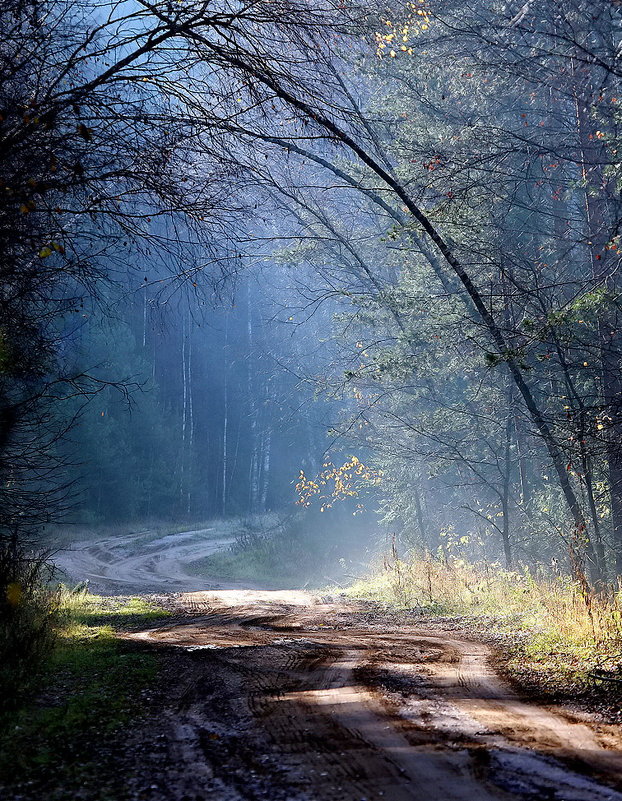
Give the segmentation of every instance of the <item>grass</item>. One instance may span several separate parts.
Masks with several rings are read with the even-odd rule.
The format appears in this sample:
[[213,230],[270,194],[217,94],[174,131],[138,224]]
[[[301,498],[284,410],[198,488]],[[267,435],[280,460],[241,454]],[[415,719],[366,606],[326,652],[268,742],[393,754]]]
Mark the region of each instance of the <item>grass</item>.
[[476,565],[457,559],[445,563],[430,556],[387,561],[368,578],[356,582],[346,591],[350,597],[379,602],[397,610],[415,610],[419,613],[454,619],[458,617],[465,628],[475,630],[478,636],[494,641],[502,655],[502,667],[531,692],[550,697],[582,699],[592,705],[618,710],[622,685],[606,679],[595,679],[595,673],[622,680],[622,598],[620,592],[611,591],[605,596],[586,599],[578,587],[568,576],[550,573],[535,575],[525,568],[510,572],[499,565]]
[[327,565],[321,555],[311,554],[302,549],[298,551],[280,547],[280,542],[268,541],[250,545],[239,546],[216,552],[191,564],[188,571],[192,575],[203,578],[213,578],[246,581],[263,585],[276,585],[280,588],[287,589],[324,586],[327,581],[336,580],[335,573],[341,577],[340,563]]
[[291,588],[305,586],[320,587],[327,583],[347,581],[347,571],[353,565],[360,566],[359,559],[364,557],[369,537],[369,520],[357,516],[353,524],[352,513],[341,506],[321,513],[316,509],[297,510],[289,515],[281,516],[270,514],[240,521],[234,543],[229,547],[197,560],[191,568],[192,574],[206,578],[216,577],[243,580]]
[[228,579],[271,584],[275,582],[286,587],[295,587],[308,578],[304,567],[277,559],[270,548],[262,544],[255,546],[223,550],[197,560],[190,565],[188,571],[192,575],[203,578],[216,576],[220,579]]
[[64,591],[61,598],[61,620],[54,649],[38,680],[38,692],[32,700],[0,723],[0,784],[16,786],[26,782],[31,794],[34,788],[41,787],[42,797],[52,800],[77,797],[78,788],[86,784],[94,788],[89,798],[106,800],[115,796],[107,781],[100,781],[102,756],[121,727],[141,713],[142,693],[155,682],[158,666],[155,656],[116,636],[117,630],[133,626],[141,626],[166,615],[166,611],[140,598],[107,598]]

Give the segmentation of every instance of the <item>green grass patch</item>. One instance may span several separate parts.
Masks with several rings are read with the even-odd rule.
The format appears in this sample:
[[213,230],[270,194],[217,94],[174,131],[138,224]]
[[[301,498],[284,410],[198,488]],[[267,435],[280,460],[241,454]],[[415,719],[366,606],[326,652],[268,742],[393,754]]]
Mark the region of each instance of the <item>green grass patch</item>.
[[314,560],[307,558],[305,554],[291,554],[282,552],[275,546],[261,544],[219,551],[196,561],[188,566],[188,574],[205,579],[214,578],[249,582],[272,586],[276,585],[283,589],[297,589],[303,586],[317,588],[325,585],[330,579],[326,574],[330,571],[322,562],[320,558]]
[[217,552],[194,562],[188,566],[189,574],[203,578],[216,577],[225,579],[240,580],[255,582],[278,582],[286,586],[295,587],[302,579],[307,580],[306,572],[298,570],[287,570],[287,566],[280,565],[274,555],[262,547],[258,546],[245,549],[233,550],[229,549]]
[[147,624],[151,621],[160,619],[171,614],[158,605],[138,596],[134,597],[100,596],[80,593],[76,594],[66,592],[63,594],[61,610],[66,616],[65,631],[70,630],[72,625],[81,624],[88,626],[108,625],[114,629],[121,629],[125,626],[132,624]]
[[274,514],[239,522],[231,545],[197,560],[189,567],[192,574],[205,579],[214,578],[235,579],[275,585],[285,588],[299,588],[303,585],[318,588],[335,581],[342,583],[355,555],[357,560],[356,569],[360,569],[361,540],[365,538],[366,524],[358,518],[356,524],[352,525],[352,515],[341,507],[321,513],[316,510],[301,510],[280,519]]
[[100,782],[102,755],[110,741],[122,726],[140,714],[143,703],[142,693],[154,683],[158,668],[157,657],[134,643],[117,638],[118,629],[147,625],[170,613],[141,598],[109,598],[64,592],[61,604],[61,620],[54,649],[37,682],[38,690],[30,702],[1,722],[0,739],[0,783],[14,786],[27,781],[29,787],[42,785],[46,799],[64,799],[73,797],[74,789],[85,784],[94,787],[88,798],[103,799],[114,797],[107,781]]

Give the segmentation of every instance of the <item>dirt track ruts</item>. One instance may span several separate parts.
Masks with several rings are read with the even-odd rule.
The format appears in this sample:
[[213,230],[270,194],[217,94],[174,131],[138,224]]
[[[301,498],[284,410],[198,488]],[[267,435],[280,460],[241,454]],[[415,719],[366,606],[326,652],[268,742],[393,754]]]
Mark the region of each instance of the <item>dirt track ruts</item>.
[[[203,579],[191,573],[191,567],[196,561],[225,549],[234,542],[235,536],[217,536],[214,529],[207,528],[158,536],[156,532],[147,530],[140,532],[79,541],[55,554],[54,561],[65,576],[76,582],[88,580],[91,590],[105,594],[118,594],[212,589],[223,586],[222,581],[216,578]],[[224,586],[238,587],[242,582],[227,580]]]
[[[520,700],[492,670],[488,646],[423,626],[401,626],[376,618],[355,604],[324,602],[307,593],[235,591],[185,593],[180,604],[190,615],[164,626],[126,635],[133,639],[194,654],[195,672],[174,711],[168,710],[169,756],[176,754],[178,783],[168,784],[169,799],[199,798],[203,787],[215,801],[260,798],[358,801],[384,798],[393,801],[488,801],[495,799],[557,799],[565,801],[622,801],[622,753],[617,733]],[[231,769],[213,764],[209,743],[230,735],[234,730],[237,754],[248,777],[231,784]],[[206,699],[206,689],[226,700],[235,712],[219,721]]]

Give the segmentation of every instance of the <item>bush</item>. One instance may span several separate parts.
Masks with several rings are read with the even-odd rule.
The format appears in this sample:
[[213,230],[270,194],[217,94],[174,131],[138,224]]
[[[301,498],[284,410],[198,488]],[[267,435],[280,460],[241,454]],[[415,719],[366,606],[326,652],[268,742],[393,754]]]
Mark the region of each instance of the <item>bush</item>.
[[53,644],[59,606],[59,591],[50,590],[51,568],[44,554],[28,551],[10,542],[0,542],[0,717],[17,706],[23,693],[27,689]]
[[299,509],[281,519],[271,515],[237,522],[235,540],[227,551],[217,552],[195,562],[192,569],[195,575],[205,577],[227,577],[272,583],[277,582],[283,586],[299,586],[304,582],[323,585],[328,581],[342,581],[354,566],[358,572],[368,560],[376,520],[372,514],[353,514],[351,505],[342,502],[334,508],[329,508],[322,512],[316,507]]

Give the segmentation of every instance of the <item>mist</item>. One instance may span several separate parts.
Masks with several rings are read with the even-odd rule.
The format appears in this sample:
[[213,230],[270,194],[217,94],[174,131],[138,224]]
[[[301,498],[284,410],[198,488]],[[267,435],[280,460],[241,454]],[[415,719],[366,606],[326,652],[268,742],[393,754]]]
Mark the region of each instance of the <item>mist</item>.
[[[0,8],[0,794],[11,801],[96,801],[285,800],[573,798],[587,801],[620,798],[622,739],[617,731],[622,680],[622,444],[620,3],[601,0],[351,2],[347,0],[120,0],[7,0]],[[573,700],[582,718],[551,708]]]
[[[17,538],[37,542],[43,524],[72,526],[89,537],[88,526],[174,524],[198,527],[210,520],[236,520],[270,532],[323,510],[312,530],[336,514],[375,521],[361,538],[361,554],[395,535],[402,549],[541,569],[555,560],[580,581],[605,582],[619,557],[617,289],[617,75],[608,12],[591,21],[587,42],[576,37],[583,6],[561,20],[564,53],[544,45],[559,34],[547,14],[523,31],[520,13],[497,30],[501,11],[481,8],[470,28],[453,8],[355,9],[308,8],[283,39],[281,11],[262,20],[264,36],[255,39],[250,18],[225,41],[218,26],[188,16],[184,35],[163,13],[144,4],[90,5],[74,9],[54,3],[49,18],[31,29],[9,10],[15,35],[36,61],[32,76],[6,74],[6,102],[36,106],[38,117],[12,117],[14,157],[8,160],[7,254],[11,252],[6,315],[12,322],[6,359],[22,367],[6,374],[6,438],[13,472],[5,484],[8,530],[25,529]],[[64,45],[36,50],[38,31],[55,32]],[[301,475],[320,488],[306,499],[296,494]],[[575,52],[587,47],[593,59],[575,75]],[[342,550],[338,524],[325,563]],[[363,467],[343,479],[338,470],[355,458]]]

